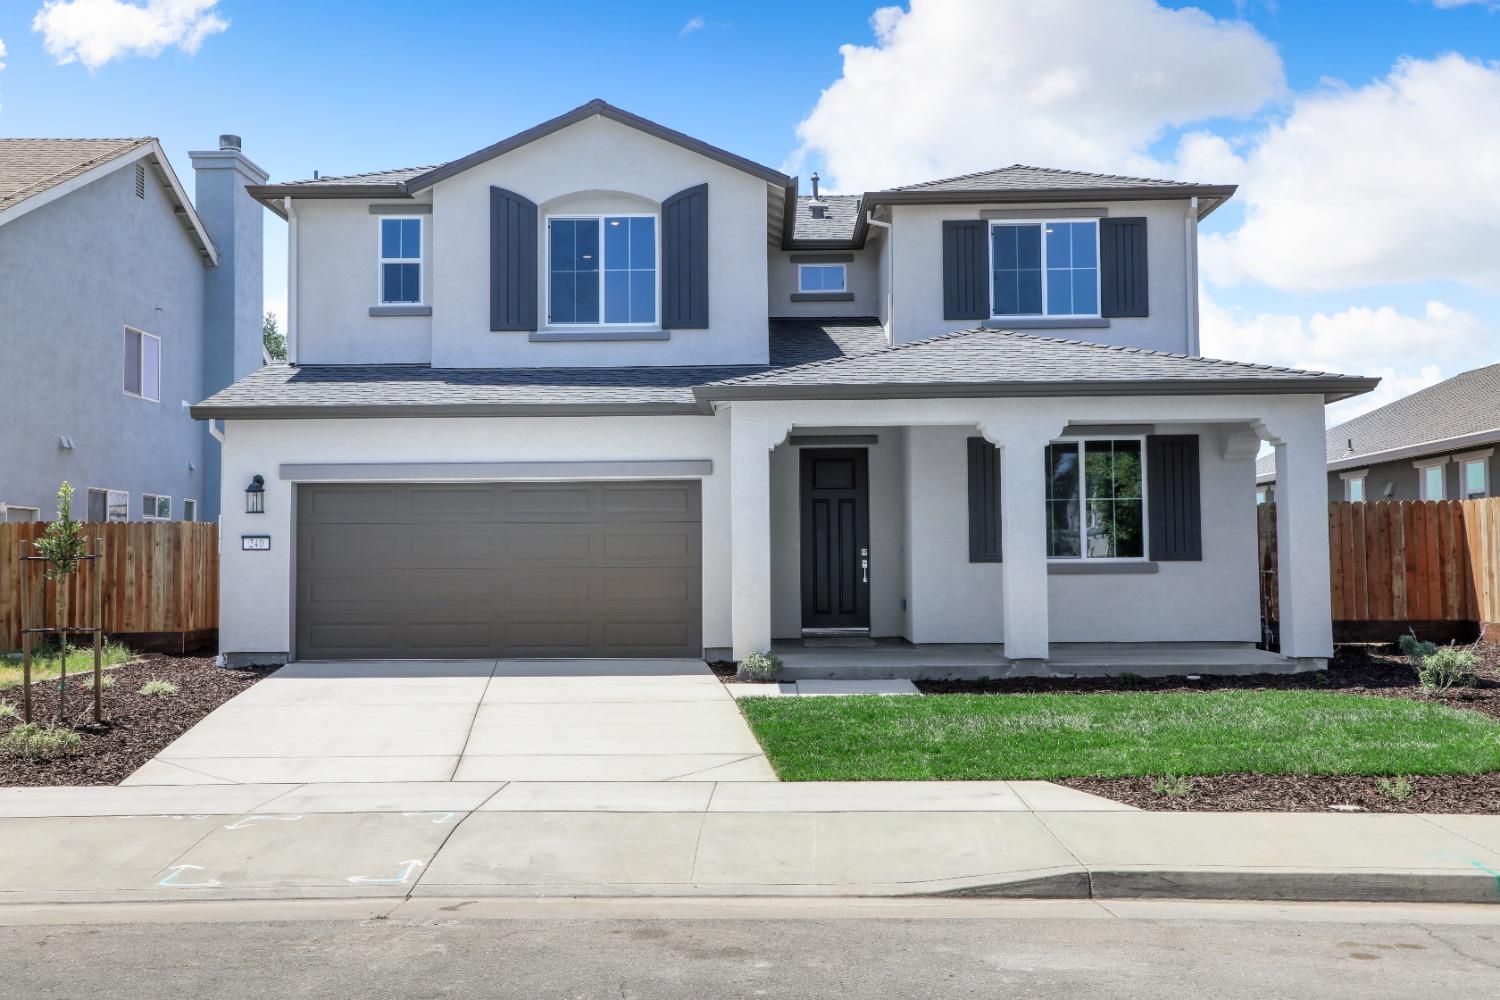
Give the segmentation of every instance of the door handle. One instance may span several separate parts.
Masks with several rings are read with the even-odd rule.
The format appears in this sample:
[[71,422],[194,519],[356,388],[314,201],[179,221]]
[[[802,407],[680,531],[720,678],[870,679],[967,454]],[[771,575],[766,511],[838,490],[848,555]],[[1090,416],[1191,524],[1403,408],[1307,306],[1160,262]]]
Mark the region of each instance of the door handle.
[[868,548],[861,548],[861,555],[862,583],[869,584],[869,569]]

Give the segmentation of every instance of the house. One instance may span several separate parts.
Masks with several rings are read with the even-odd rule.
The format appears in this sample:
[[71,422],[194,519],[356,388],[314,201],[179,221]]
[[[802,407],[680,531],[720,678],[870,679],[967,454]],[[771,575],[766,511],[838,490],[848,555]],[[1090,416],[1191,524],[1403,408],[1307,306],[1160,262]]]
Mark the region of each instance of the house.
[[[1468,371],[1328,429],[1326,436],[1329,501],[1422,500],[1470,500],[1493,496],[1500,463],[1494,452],[1500,440],[1500,363]],[[1263,502],[1275,493],[1275,466],[1269,456],[1257,464],[1257,500]]]
[[1318,667],[1331,653],[1322,442],[1324,403],[1370,390],[1375,380],[1197,358],[1196,227],[1234,188],[1017,167],[855,196],[801,196],[795,179],[597,100],[446,165],[252,187],[252,193],[289,222],[289,364],[266,366],[193,408],[222,427],[225,452],[221,644],[227,664],[309,659],[465,657],[735,656],[810,635],[901,640],[885,646],[982,644],[1013,670],[1043,669],[1065,647],[1101,643],[1184,644],[1247,650],[1259,637],[1253,464],[1262,440],[1273,443],[1286,477],[1281,668]]
[[0,381],[6,428],[0,436],[0,521],[50,519],[62,480],[76,488],[74,516],[94,521],[211,520],[218,516],[220,451],[205,425],[190,418],[188,405],[246,375],[260,365],[263,209],[245,190],[267,176],[240,151],[237,137],[223,136],[218,150],[190,153],[196,177],[196,205],[190,200],[156,139],[0,139]]

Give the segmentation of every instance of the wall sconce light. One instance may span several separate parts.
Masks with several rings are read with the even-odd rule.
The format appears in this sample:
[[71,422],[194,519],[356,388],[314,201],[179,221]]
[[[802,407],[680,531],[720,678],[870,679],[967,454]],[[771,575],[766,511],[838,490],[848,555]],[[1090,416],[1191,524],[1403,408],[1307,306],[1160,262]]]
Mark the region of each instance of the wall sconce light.
[[258,474],[252,477],[251,483],[245,489],[246,500],[246,512],[259,514],[265,511],[264,477]]

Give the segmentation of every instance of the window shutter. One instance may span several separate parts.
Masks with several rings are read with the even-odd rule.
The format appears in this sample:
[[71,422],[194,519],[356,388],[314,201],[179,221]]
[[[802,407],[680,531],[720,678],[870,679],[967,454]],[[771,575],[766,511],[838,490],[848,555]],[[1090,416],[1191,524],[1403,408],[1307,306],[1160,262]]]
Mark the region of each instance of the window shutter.
[[989,256],[986,235],[988,226],[984,220],[945,220],[942,224],[943,246],[943,284],[944,318],[948,320],[985,319],[989,317],[989,293],[988,284]]
[[1101,311],[1102,317],[1145,317],[1149,315],[1147,243],[1147,220],[1143,218],[1105,218],[1100,220]]
[[967,442],[969,538],[969,562],[1001,562],[1001,529],[999,449],[983,437],[970,437]]
[[662,323],[663,329],[703,329],[709,327],[708,270],[709,237],[708,232],[708,187],[706,183],[677,193],[662,203],[662,274],[661,279]]
[[491,331],[533,331],[537,329],[538,247],[537,206],[524,197],[497,187],[490,187],[490,253]]
[[1199,455],[1199,437],[1195,435],[1153,435],[1147,437],[1147,502],[1149,510],[1150,558],[1156,561],[1202,561]]

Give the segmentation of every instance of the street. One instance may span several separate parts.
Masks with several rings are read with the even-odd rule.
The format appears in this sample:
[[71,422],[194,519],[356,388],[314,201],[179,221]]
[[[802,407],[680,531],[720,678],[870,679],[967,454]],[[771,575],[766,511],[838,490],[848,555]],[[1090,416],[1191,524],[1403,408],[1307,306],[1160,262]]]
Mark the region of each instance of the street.
[[928,997],[1147,998],[1474,998],[1500,995],[1500,907],[1067,901],[913,900],[653,900],[431,900],[385,902],[137,904],[95,907],[7,908],[0,919],[0,977],[8,995],[35,998],[352,998],[399,997],[652,998],[785,997],[808,998]]

